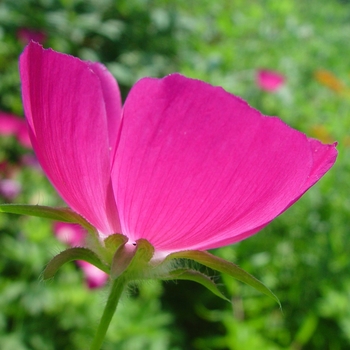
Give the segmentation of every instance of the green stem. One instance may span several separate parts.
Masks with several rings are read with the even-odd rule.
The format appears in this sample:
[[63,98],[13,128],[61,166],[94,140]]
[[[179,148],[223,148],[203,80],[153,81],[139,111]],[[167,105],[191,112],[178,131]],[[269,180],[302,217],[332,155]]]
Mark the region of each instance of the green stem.
[[102,316],[101,320],[94,338],[90,347],[90,350],[100,350],[102,345],[110,323],[114,314],[121,295],[126,283],[125,279],[121,275],[121,277],[114,280],[112,286],[109,297]]

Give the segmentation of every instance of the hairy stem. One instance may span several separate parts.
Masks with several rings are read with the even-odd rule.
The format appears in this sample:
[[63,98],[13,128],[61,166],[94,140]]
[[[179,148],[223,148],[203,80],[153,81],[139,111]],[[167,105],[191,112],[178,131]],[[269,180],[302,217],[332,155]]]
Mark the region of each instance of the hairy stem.
[[114,280],[111,289],[101,320],[94,338],[90,347],[90,350],[100,350],[102,345],[110,323],[117,307],[119,300],[125,286],[126,282],[122,276]]

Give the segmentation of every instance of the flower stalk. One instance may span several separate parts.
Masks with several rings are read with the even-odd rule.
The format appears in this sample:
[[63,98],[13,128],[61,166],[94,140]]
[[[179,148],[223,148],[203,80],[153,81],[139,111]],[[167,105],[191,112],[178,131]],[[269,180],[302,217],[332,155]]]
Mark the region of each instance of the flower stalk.
[[124,289],[127,283],[126,279],[122,276],[119,277],[112,282],[111,290],[104,310],[104,311],[94,338],[90,346],[90,350],[100,350],[102,345],[109,326],[117,307],[119,300]]

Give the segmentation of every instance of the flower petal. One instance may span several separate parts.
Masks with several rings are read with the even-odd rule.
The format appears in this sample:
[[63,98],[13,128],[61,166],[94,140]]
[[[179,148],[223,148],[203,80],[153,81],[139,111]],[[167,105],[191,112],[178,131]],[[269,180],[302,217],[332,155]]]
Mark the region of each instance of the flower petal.
[[94,63],[90,65],[90,66],[100,79],[105,106],[107,115],[108,125],[108,129],[109,145],[112,156],[115,153],[115,149],[118,132],[120,125],[122,108],[120,91],[115,79],[105,66],[99,63]]
[[145,238],[158,250],[168,252],[192,249],[208,249],[236,242],[258,231],[283,211],[330,168],[335,160],[336,152],[335,147],[317,144],[319,157],[315,155],[315,144],[303,134],[291,128],[275,117],[265,117],[242,100],[217,87],[175,74],[160,80],[147,78],[141,80],[132,88],[124,107],[121,133],[112,174],[115,194],[118,205],[123,233],[132,239]]
[[110,181],[110,157],[107,112],[110,113],[110,102],[104,100],[108,86],[100,77],[100,73],[96,74],[96,66],[64,54],[60,54],[51,50],[43,50],[41,46],[32,42],[26,48],[20,59],[20,70],[22,85],[22,93],[26,117],[29,125],[29,131],[33,146],[39,161],[46,174],[59,193],[71,208],[83,216],[93,225],[102,232],[107,234],[120,231],[120,226],[116,206]]

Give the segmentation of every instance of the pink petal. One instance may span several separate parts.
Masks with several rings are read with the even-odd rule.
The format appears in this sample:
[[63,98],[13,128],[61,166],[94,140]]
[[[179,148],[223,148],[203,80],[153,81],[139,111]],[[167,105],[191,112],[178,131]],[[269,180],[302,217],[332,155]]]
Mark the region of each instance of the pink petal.
[[100,79],[100,73],[96,74],[95,65],[51,50],[43,50],[41,46],[32,42],[26,48],[20,59],[20,69],[24,107],[33,146],[41,166],[52,183],[69,206],[84,217],[101,232],[106,234],[120,231],[119,219],[110,180],[110,157],[108,127],[108,116],[110,102],[104,100],[108,87],[104,79]]
[[77,261],[78,266],[83,270],[86,280],[86,282],[89,288],[92,289],[103,287],[106,283],[108,279],[108,275],[93,265],[85,261],[79,261],[81,260]]
[[[116,142],[120,125],[121,119],[121,112],[122,108],[120,91],[115,79],[111,74],[106,68],[106,67],[99,63],[94,63],[90,66],[100,79],[102,88],[102,91],[106,109],[108,121],[108,126],[109,146],[111,151],[111,155],[115,153]],[[112,162],[112,156],[111,159]]]
[[112,174],[113,183],[122,225],[122,232],[132,239],[146,238],[160,251],[169,252],[190,249],[209,249],[236,242],[255,233],[287,208],[321,177],[334,163],[336,156],[335,145],[325,145],[309,139],[303,134],[291,128],[275,117],[265,117],[242,100],[219,88],[175,74],[160,80],[147,78],[143,79],[136,84],[130,93],[124,107],[121,133]]
[[274,92],[281,88],[285,82],[285,77],[277,72],[269,70],[258,70],[257,72],[256,81],[257,85],[263,90],[270,92]]

